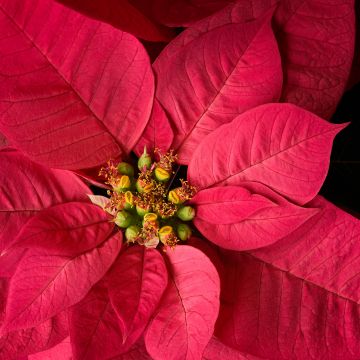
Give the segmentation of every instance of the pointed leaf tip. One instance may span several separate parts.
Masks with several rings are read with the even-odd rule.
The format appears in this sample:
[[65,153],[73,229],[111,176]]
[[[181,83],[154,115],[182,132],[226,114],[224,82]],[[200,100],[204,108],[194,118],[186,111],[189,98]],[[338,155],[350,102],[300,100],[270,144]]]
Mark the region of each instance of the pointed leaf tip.
[[278,100],[281,94],[282,74],[280,55],[270,22],[272,11],[257,19],[246,23],[237,17],[231,6],[181,33],[177,38],[166,47],[154,63],[154,68],[157,78],[158,85],[156,91],[156,96],[168,115],[175,134],[172,146],[179,155],[179,161],[183,164],[187,164],[198,144],[204,137],[223,124],[230,122],[239,114],[257,105]]
[[36,249],[29,249],[22,258],[12,278],[6,308],[6,314],[2,328],[2,332],[35,326],[80,301],[88,292],[93,285],[101,279],[110,267],[120,251],[122,240],[122,234],[120,232],[110,237],[98,239],[99,245],[88,251],[78,254],[76,250],[72,256],[59,255],[55,248],[46,252]]
[[[192,184],[201,189],[213,186],[228,185],[240,185],[244,181],[252,181],[262,183],[281,195],[299,204],[303,204],[311,200],[317,193],[322,185],[328,170],[332,143],[335,136],[346,124],[333,125],[309,112],[291,104],[265,104],[239,115],[232,123],[223,126],[211,134],[200,144],[195,152],[189,165],[188,177]],[[203,160],[212,158],[211,167]]]
[[168,251],[166,255],[169,272],[169,283],[158,309],[146,330],[145,339],[146,349],[155,360],[195,359],[200,359],[207,344],[213,334],[215,322],[218,316],[220,288],[219,277],[214,266],[206,256],[199,250],[187,245],[178,246],[172,251]]
[[[303,208],[282,200],[280,196],[268,189],[267,192],[271,192],[272,201],[264,196],[253,193],[242,187],[228,186],[224,187],[216,187],[200,191],[192,200],[193,203],[196,207],[197,215],[193,221],[199,231],[209,240],[223,248],[240,251],[263,247],[272,244],[290,233],[296,229],[311,217],[315,215],[319,210],[310,208]],[[255,191],[260,187],[257,184]]]
[[35,3],[31,0],[15,0],[10,2],[1,0],[0,5],[2,9],[0,20],[3,32],[16,35],[10,38],[6,37],[0,40],[0,49],[4,55],[0,60],[3,75],[0,90],[0,129],[13,145],[20,149],[35,161],[51,167],[75,170],[95,167],[104,163],[111,158],[116,158],[131,151],[144,129],[149,118],[153,100],[154,88],[154,79],[148,55],[139,41],[133,36],[104,23],[94,20],[50,0],[45,0]]
[[158,250],[150,249],[140,246],[135,246],[122,253],[109,275],[109,296],[112,304],[119,319],[119,323],[123,337],[123,341],[127,340],[128,345],[136,342],[144,330],[150,318],[157,307],[163,293],[167,285],[168,279],[167,270],[163,259]]

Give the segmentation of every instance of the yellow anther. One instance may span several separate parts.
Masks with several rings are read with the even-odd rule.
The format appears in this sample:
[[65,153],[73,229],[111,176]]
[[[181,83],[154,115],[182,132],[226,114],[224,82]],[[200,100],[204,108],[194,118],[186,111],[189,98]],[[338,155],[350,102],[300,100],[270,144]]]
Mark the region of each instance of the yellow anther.
[[177,193],[176,190],[171,190],[168,195],[168,200],[173,203],[175,204],[179,204],[181,203],[180,198]]
[[131,191],[127,191],[125,194],[125,199],[126,203],[131,204],[129,205],[133,205],[133,195]]
[[130,188],[131,184],[131,182],[129,176],[126,175],[122,175],[120,179],[119,186],[121,189],[125,189]]
[[153,222],[157,221],[157,217],[158,218],[156,214],[154,213],[148,213],[144,215],[144,222]]
[[168,171],[160,167],[156,167],[155,170],[155,176],[158,181],[165,182],[169,180],[171,175]]

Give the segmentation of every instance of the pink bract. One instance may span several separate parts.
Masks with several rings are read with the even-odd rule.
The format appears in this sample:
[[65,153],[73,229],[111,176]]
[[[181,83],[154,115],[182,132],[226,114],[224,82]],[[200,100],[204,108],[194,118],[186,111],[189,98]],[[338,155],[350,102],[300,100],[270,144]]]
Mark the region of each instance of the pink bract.
[[[333,138],[347,125],[325,121],[332,115],[345,87],[353,58],[354,30],[354,0],[281,0],[207,1],[79,0],[0,0],[0,306],[0,360],[166,360],[351,359],[360,359],[359,339],[360,257],[360,222],[317,195],[327,174]],[[165,251],[125,243],[122,230],[114,224],[113,212],[105,207],[109,199],[92,192],[98,185],[107,188],[95,174],[108,160],[131,161],[130,151],[140,155],[145,147],[151,152],[156,148],[164,153],[173,147],[179,154],[179,163],[188,165],[187,180],[199,190],[189,203],[196,208],[194,237]],[[142,40],[170,41],[151,65],[144,43],[150,51],[165,44],[150,45]],[[187,27],[175,30],[169,26]]]
[[109,159],[128,153],[138,140],[147,122],[151,110],[154,85],[153,76],[146,52],[135,37],[103,23],[87,18],[52,1],[40,1],[34,6],[33,1],[23,1],[19,9],[19,3],[11,1],[0,1],[0,18],[2,22],[2,32],[6,35],[1,40],[2,54],[0,64],[4,78],[0,88],[0,129],[13,145],[27,153],[32,159],[52,167],[74,169],[87,168],[102,164]]

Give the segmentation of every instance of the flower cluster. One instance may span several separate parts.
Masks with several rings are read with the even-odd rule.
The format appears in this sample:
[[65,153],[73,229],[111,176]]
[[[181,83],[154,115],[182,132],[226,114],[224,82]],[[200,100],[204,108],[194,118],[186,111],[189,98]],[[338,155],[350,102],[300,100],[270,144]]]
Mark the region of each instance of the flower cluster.
[[174,248],[179,241],[187,241],[191,236],[192,232],[191,227],[185,222],[190,222],[195,216],[195,209],[185,203],[193,198],[196,193],[196,188],[180,178],[181,186],[172,188],[176,173],[172,170],[177,158],[171,150],[163,155],[159,149],[154,149],[154,156],[158,156],[158,161],[154,161],[145,148],[143,153],[137,162],[138,173],[131,164],[124,162],[115,165],[113,161],[108,161],[107,165],[101,169],[99,175],[104,177],[112,189],[107,191],[110,198],[104,209],[112,214],[116,225],[125,230],[125,237],[128,243],[135,243],[150,248],[156,248],[160,243],[167,247]]
[[346,85],[353,57],[354,23],[353,0],[276,1],[244,0],[182,1],[164,0],[140,1],[64,0],[0,0],[0,191],[0,360],[32,359],[80,360],[141,359],[202,360],[256,358],[260,359],[360,359],[359,309],[360,279],[359,244],[360,222],[317,196],[327,174],[333,138],[347,125],[329,122]]

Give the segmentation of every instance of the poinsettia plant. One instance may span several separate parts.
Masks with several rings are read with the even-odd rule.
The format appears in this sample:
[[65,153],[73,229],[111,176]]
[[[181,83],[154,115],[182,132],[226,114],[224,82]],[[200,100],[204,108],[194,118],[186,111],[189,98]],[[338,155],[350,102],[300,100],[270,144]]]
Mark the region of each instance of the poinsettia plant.
[[[213,1],[106,1],[0,0],[0,76],[1,185],[0,202],[0,359],[260,359],[359,358],[359,221],[317,195],[327,174],[332,142],[337,133],[347,125],[328,122],[345,88],[351,68],[354,48],[354,2],[349,0]],[[169,42],[165,47],[150,43],[143,40]],[[151,65],[150,58],[159,48],[164,47]]]

